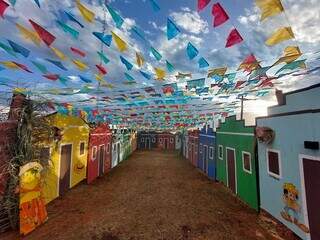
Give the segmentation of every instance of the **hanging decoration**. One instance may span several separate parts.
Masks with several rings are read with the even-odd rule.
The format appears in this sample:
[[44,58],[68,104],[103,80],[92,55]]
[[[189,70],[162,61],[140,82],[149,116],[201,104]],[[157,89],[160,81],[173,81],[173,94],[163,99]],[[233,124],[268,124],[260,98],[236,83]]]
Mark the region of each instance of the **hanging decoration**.
[[210,2],[210,0],[198,0],[198,6],[197,4],[198,8],[198,11],[200,11],[204,9]]
[[172,20],[168,18],[167,21],[167,39],[170,40],[176,37],[180,32],[179,28],[176,25]]
[[46,30],[41,26],[33,21],[34,20],[29,19],[29,23],[30,22],[37,33],[38,35],[44,43],[48,46],[49,46],[55,41],[56,37],[51,34],[51,33]]
[[81,4],[80,0],[76,0],[76,5],[81,14],[84,19],[85,20],[90,23],[93,23],[94,17],[95,19],[95,14],[90,10],[87,8],[82,4]]
[[116,34],[112,31],[111,30],[113,40],[115,41],[117,47],[120,52],[123,52],[127,50],[127,45],[125,41],[123,40]]
[[228,36],[227,41],[225,47],[228,48],[239,43],[243,41],[243,39],[239,32],[235,29],[236,28],[232,29]]
[[194,59],[198,54],[199,53],[195,46],[193,45],[191,45],[193,44],[189,42],[187,46],[187,56],[188,56],[190,60]]
[[220,4],[221,3],[215,3],[212,8],[212,15],[214,16],[213,25],[215,27],[219,26],[226,22],[229,18],[229,17],[223,8]]
[[281,0],[256,0],[256,3],[259,8],[260,8],[261,12],[261,21],[262,21],[269,17],[274,16],[284,11],[284,9],[282,5]]
[[291,28],[292,27],[284,27],[275,31],[266,41],[266,45],[271,46],[275,45],[284,41],[294,38],[294,34]]
[[10,5],[6,2],[4,0],[0,0],[0,15],[3,19],[4,18],[4,14],[6,10]]

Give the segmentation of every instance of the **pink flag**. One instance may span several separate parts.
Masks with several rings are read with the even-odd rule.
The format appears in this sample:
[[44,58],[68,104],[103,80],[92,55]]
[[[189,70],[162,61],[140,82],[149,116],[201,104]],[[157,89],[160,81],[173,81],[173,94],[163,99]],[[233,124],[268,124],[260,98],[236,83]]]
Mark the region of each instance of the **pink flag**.
[[41,26],[30,19],[29,20],[29,21],[32,25],[35,30],[39,36],[47,46],[49,46],[53,43],[56,38],[56,37],[51,34],[51,33],[47,31],[42,27]]
[[21,69],[27,72],[32,73],[34,73],[28,69],[28,67],[22,64],[18,63],[14,61],[11,61]]
[[95,65],[99,71],[100,74],[105,75],[107,74],[107,70],[101,65]]
[[7,8],[9,5],[9,4],[2,0],[0,0],[0,15],[3,19],[4,15],[4,13]]
[[42,76],[50,80],[55,81],[59,78],[59,75],[57,74],[46,74]]
[[225,47],[228,48],[243,41],[243,39],[238,31],[234,28],[230,33],[227,39],[227,41]]
[[212,14],[214,17],[213,26],[216,27],[226,22],[229,18],[229,17],[223,8],[220,4],[221,3],[215,3],[212,8]]
[[198,11],[200,11],[206,7],[210,2],[210,0],[198,0]]
[[76,54],[80,55],[81,57],[85,57],[86,55],[87,54],[83,51],[82,51],[79,49],[73,47],[69,48],[72,49],[70,50]]

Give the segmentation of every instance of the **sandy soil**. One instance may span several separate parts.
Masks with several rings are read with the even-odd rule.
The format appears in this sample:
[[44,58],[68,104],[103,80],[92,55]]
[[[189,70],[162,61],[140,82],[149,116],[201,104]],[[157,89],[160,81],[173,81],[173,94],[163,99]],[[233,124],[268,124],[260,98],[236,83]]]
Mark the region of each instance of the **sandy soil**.
[[[281,239],[277,232],[285,233],[283,239],[294,239],[292,235],[277,226],[273,226],[272,221],[262,217],[239,201],[221,184],[212,182],[190,164],[175,153],[167,153],[158,151],[146,152],[137,151],[128,159],[112,170],[110,174],[96,180],[93,184],[89,185],[82,183],[68,192],[65,196],[54,201],[48,206],[49,219],[47,223],[23,239],[38,240],[82,239],[103,240],[201,240],[211,239],[224,240],[241,239],[245,240],[256,239]],[[0,239],[20,239],[16,233],[12,232],[1,236]]]

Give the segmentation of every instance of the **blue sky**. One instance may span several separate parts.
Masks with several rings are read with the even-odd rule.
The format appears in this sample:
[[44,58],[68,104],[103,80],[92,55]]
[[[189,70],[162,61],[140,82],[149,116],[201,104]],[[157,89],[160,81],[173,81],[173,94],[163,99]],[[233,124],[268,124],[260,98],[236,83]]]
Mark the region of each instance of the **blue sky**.
[[[286,14],[280,14],[263,22],[259,22],[260,12],[253,0],[233,0],[213,1],[202,11],[197,13],[197,0],[157,0],[161,9],[158,13],[153,11],[148,0],[110,0],[109,3],[126,21],[121,29],[116,29],[108,11],[105,15],[107,24],[106,31],[108,35],[112,29],[130,45],[128,52],[120,54],[113,43],[110,48],[104,46],[104,51],[111,61],[106,67],[108,71],[105,81],[114,85],[115,89],[104,89],[104,95],[113,96],[117,95],[119,90],[129,91],[134,88],[141,89],[146,86],[153,86],[159,89],[163,83],[177,82],[174,76],[178,71],[193,73],[193,78],[205,77],[208,69],[199,69],[197,65],[198,57],[194,60],[189,60],[186,55],[186,45],[190,41],[199,49],[199,56],[203,56],[209,63],[211,68],[227,66],[229,73],[235,71],[240,63],[248,54],[253,53],[263,66],[269,66],[281,56],[284,48],[290,45],[298,45],[307,59],[307,65],[309,69],[319,66],[318,56],[320,36],[318,28],[320,21],[320,5],[318,0],[282,0]],[[0,41],[7,44],[6,40],[11,39],[32,51],[31,55],[27,58],[22,57],[14,58],[1,50],[0,61],[11,60],[26,64],[35,74],[8,70],[0,71],[0,81],[14,84],[19,80],[19,86],[26,86],[33,89],[37,89],[37,93],[44,96],[43,91],[55,89],[68,88],[68,91],[77,91],[86,85],[76,77],[80,74],[94,80],[95,66],[99,61],[96,53],[101,47],[101,43],[91,35],[93,31],[101,31],[104,14],[104,8],[100,5],[99,0],[81,0],[84,5],[95,12],[95,23],[91,24],[84,21],[76,8],[73,0],[59,0],[59,4],[54,1],[41,0],[41,10],[30,0],[17,0],[15,8],[11,8],[6,12],[4,20],[0,19]],[[58,38],[53,45],[67,55],[70,61],[76,57],[69,52],[70,45],[86,51],[88,55],[83,61],[89,65],[88,71],[79,72],[69,60],[62,63],[70,70],[62,71],[43,59],[48,58],[58,60],[44,44],[39,47],[30,42],[23,39],[13,24],[17,22],[22,25],[30,27],[28,23],[29,17],[45,27]],[[147,63],[142,69],[152,74],[154,67],[165,68],[165,59],[175,66],[176,72],[167,76],[166,82],[143,79],[139,73],[136,65],[132,71],[127,71],[118,59],[121,54],[134,64],[136,50],[144,55]],[[71,11],[85,26],[83,30],[70,21],[65,22],[80,32],[79,40],[74,40],[55,25],[55,20],[59,19],[61,10]],[[316,71],[313,75],[294,77],[290,76],[282,78],[277,87],[287,90],[304,87],[320,81]],[[265,46],[264,42],[273,31],[282,26],[291,26],[297,38],[272,47]],[[216,28],[212,27],[211,7],[214,2],[220,2],[230,17],[228,22]],[[29,61],[36,60],[46,65],[50,73],[60,74],[68,79],[66,86],[58,82],[52,82],[45,79]],[[227,49],[224,46],[228,34],[233,27],[236,27],[244,39],[242,43]],[[166,38],[166,22],[168,17],[174,21],[181,31],[180,35],[169,42]],[[269,102],[273,103],[274,98],[269,95],[249,106],[248,111],[254,112],[257,107],[265,109]],[[146,44],[129,31],[134,24],[143,30],[148,41]],[[56,99],[64,102],[80,99],[85,99],[93,95],[79,94],[75,97],[60,96]],[[135,78],[137,84],[132,86],[123,85],[125,71]],[[159,63],[150,54],[149,49],[151,45],[162,54],[163,58]],[[246,76],[238,72],[236,80],[241,80]],[[95,88],[98,84],[95,80],[91,87]],[[211,80],[207,78],[206,83],[210,85]],[[182,89],[184,83],[179,83]]]

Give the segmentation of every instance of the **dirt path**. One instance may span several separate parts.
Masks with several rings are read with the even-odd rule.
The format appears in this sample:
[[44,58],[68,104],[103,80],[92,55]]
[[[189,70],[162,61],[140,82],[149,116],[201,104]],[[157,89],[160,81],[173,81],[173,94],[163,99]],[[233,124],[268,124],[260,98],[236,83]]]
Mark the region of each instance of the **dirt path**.
[[[45,240],[73,239],[112,240],[192,240],[217,239],[222,240],[241,239],[245,240],[254,239],[273,239],[259,224],[259,219],[256,213],[239,202],[221,185],[209,180],[187,162],[174,153],[165,153],[157,151],[149,152],[142,152],[138,151],[127,160],[111,171],[111,173],[97,180],[91,185],[81,184],[68,192],[63,198],[55,200],[48,206],[49,218],[47,223],[29,235],[24,239]],[[17,235],[9,232],[3,239],[17,239]]]

